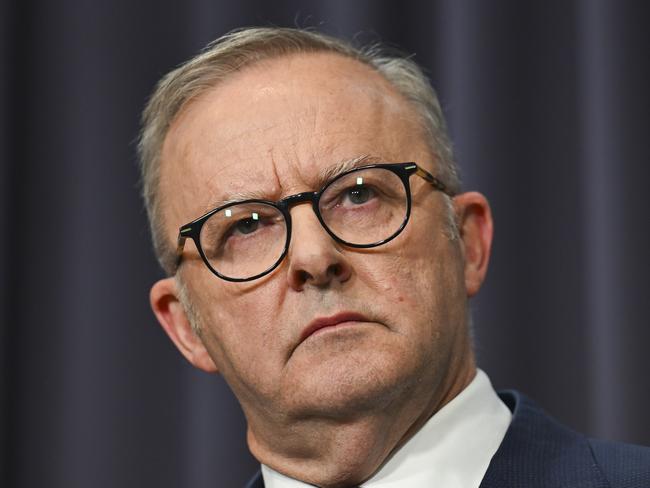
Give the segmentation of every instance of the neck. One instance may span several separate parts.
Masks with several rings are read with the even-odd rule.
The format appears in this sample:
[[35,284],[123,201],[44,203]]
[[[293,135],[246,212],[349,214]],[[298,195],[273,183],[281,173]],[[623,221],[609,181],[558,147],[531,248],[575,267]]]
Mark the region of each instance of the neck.
[[453,367],[434,385],[422,385],[428,394],[414,391],[412,395],[403,395],[400,400],[380,411],[359,413],[344,419],[318,419],[312,418],[295,422],[273,431],[258,428],[249,418],[248,442],[250,450],[259,461],[286,476],[325,488],[340,488],[358,485],[369,478],[439,410],[463,390],[475,376],[476,370],[473,354],[470,349],[468,354]]

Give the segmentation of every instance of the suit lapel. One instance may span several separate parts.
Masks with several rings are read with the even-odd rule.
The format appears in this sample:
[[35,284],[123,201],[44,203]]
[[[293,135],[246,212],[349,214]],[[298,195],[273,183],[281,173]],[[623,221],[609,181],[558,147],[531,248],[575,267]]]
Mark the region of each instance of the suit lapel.
[[585,437],[563,426],[546,414],[531,401],[516,391],[499,392],[500,397],[513,413],[512,422],[501,445],[492,459],[480,488],[505,488],[514,487],[541,488],[560,487],[583,488],[604,488],[609,485],[598,468],[588,443]]

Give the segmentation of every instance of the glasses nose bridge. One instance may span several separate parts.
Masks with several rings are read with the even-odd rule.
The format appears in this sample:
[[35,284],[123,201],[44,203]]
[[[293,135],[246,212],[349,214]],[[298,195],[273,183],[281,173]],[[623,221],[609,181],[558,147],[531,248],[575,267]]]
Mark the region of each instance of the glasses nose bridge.
[[298,204],[308,202],[312,204],[312,207],[317,216],[318,214],[317,206],[318,198],[318,192],[302,192],[297,194],[289,196],[283,199],[279,202],[280,206],[284,209],[287,215],[289,215],[289,212],[292,207]]
[[320,197],[320,193],[315,191],[303,192],[286,197],[279,202],[278,202],[289,222],[291,222],[291,216],[290,211],[293,206],[303,203],[311,203],[312,209],[317,219],[320,223],[329,232],[322,220],[320,214],[318,207],[318,202]]

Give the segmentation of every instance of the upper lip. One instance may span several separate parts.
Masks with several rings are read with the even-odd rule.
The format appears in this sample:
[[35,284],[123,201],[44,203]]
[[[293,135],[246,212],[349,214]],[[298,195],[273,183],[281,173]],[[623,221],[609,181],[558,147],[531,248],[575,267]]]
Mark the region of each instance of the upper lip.
[[303,341],[319,329],[336,325],[340,323],[353,321],[360,322],[367,322],[368,320],[365,316],[359,313],[347,311],[342,312],[330,316],[317,318],[311,321],[303,330],[300,337],[300,342]]

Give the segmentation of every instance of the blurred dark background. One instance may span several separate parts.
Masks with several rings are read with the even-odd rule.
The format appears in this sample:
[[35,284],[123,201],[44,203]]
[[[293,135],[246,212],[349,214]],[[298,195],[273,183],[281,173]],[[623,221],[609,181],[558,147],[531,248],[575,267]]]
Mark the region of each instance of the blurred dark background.
[[466,189],[481,189],[491,200],[496,221],[496,237],[489,279],[473,306],[479,363],[498,388],[516,386],[561,420],[591,435],[650,445],[650,383],[647,376],[650,229],[648,215],[650,96],[649,10],[644,2],[592,0],[547,2],[444,0],[425,2],[387,1],[139,1],[25,0],[0,3],[0,362],[0,485],[10,487],[237,487],[257,469],[245,446],[243,415],[223,381],[190,369],[158,326],[148,306],[148,286],[161,275],[153,258],[139,192],[134,146],[140,111],[157,78],[228,30],[247,25],[315,26],[324,32],[365,41],[381,40],[400,46],[426,67],[447,114]]

